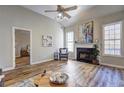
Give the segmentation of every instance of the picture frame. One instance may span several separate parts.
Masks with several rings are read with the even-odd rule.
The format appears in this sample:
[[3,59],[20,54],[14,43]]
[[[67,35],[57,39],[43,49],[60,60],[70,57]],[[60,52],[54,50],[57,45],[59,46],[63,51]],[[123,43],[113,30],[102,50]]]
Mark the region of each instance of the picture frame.
[[48,35],[42,35],[42,47],[52,47],[52,36]]
[[82,42],[88,44],[89,43],[93,43],[93,21],[92,21],[85,23],[81,25],[80,33],[81,37],[80,35]]

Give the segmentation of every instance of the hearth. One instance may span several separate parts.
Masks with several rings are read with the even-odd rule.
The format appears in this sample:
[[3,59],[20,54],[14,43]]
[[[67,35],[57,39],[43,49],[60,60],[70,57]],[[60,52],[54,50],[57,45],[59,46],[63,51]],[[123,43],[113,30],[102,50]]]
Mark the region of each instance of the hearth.
[[94,48],[77,48],[77,60],[80,61],[90,63],[92,63],[92,52]]

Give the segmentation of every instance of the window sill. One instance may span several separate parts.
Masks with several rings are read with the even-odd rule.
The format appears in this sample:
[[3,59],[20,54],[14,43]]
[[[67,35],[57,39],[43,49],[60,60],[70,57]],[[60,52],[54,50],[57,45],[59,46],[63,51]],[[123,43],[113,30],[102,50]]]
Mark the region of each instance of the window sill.
[[117,55],[108,55],[104,54],[101,56],[106,57],[115,57],[120,58],[124,58],[124,56],[119,55],[121,56]]

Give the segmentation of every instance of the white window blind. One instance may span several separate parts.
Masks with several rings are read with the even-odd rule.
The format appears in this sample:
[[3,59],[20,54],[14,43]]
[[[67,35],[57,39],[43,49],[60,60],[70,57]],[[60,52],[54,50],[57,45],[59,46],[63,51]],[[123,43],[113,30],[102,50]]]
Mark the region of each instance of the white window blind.
[[121,22],[116,22],[118,23],[112,23],[108,25],[105,25],[104,28],[104,54],[111,55],[119,55],[120,57],[121,53]]
[[66,47],[67,47],[69,52],[73,52],[74,44],[74,32],[67,32],[66,35]]

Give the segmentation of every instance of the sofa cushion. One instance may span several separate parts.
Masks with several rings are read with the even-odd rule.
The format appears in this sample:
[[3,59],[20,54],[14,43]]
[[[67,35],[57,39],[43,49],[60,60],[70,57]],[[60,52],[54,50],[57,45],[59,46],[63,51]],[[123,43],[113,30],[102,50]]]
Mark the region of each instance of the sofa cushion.
[[61,52],[61,54],[66,54],[67,53],[66,49],[62,49]]

